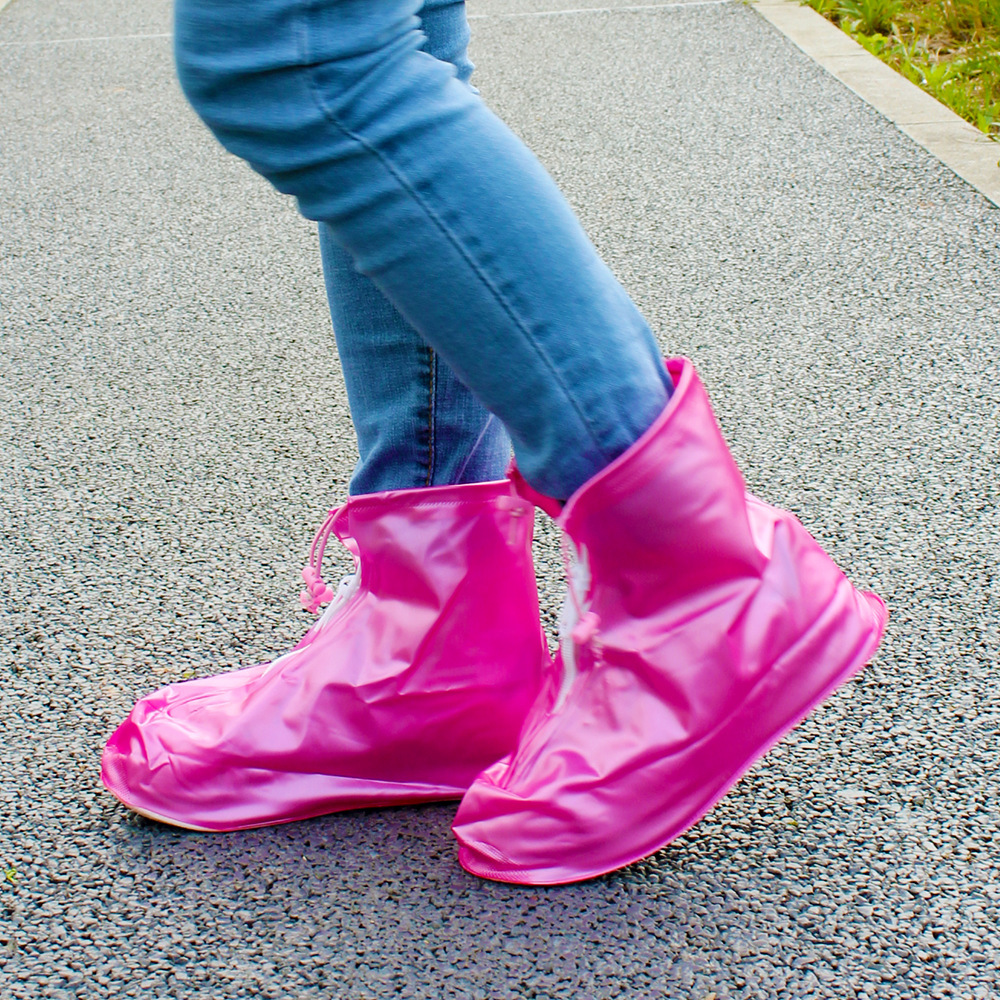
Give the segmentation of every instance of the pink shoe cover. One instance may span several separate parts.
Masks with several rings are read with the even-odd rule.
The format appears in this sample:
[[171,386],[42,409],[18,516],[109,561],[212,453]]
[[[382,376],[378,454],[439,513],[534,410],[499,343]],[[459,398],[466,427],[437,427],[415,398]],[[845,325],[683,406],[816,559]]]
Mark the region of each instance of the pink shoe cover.
[[[512,748],[550,660],[541,628],[531,552],[533,508],[507,481],[373,494],[354,498],[329,517],[318,538],[319,556],[331,529],[356,553],[357,573],[342,585],[342,593],[298,646],[273,662],[211,678],[172,684],[142,699],[108,741],[102,760],[102,781],[129,808],[160,821],[196,830],[225,831],[288,822],[344,809],[459,798],[477,774]],[[312,563],[306,571],[308,606],[331,597]]]
[[876,650],[888,615],[879,597],[857,592],[795,517],[748,496],[691,363],[681,360],[668,363],[676,391],[659,419],[632,448],[574,494],[558,519],[577,552],[569,587],[575,608],[553,674],[529,714],[515,751],[480,775],[463,799],[454,824],[463,867],[481,877],[525,884],[557,884],[586,879],[617,869],[657,851],[698,821],[771,746],[834,689],[863,667]]

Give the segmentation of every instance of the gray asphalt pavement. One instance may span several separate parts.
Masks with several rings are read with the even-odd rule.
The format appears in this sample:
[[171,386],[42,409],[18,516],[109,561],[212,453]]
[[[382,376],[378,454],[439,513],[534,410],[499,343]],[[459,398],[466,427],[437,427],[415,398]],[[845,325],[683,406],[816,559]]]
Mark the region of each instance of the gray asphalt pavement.
[[[817,67],[743,3],[636,9],[608,0],[471,0],[479,88],[539,154],[572,199],[595,242],[652,322],[666,351],[694,358],[752,490],[795,511],[859,583],[879,591],[892,607],[888,636],[875,664],[790,735],[690,834],[647,861],[591,883],[537,891],[478,881],[457,867],[448,805],[337,815],[291,826],[216,837],[179,832],[130,815],[99,786],[102,742],[138,696],[167,681],[253,663],[286,649],[307,625],[297,606],[298,570],[325,509],[343,497],[355,455],[311,225],[213,141],[186,106],[173,79],[165,0],[13,0],[0,19],[0,998],[645,998],[987,998],[1000,996],[1000,870],[998,792],[1000,701],[1000,212]],[[546,523],[536,544],[544,613],[551,628],[561,596],[557,537]]]

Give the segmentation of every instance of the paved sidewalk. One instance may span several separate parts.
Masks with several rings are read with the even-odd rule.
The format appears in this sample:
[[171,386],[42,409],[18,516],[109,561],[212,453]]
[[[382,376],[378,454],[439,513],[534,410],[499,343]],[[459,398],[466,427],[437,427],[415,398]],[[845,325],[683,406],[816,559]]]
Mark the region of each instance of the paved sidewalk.
[[[173,79],[166,0],[12,0],[0,22],[0,998],[556,998],[992,998],[1000,975],[1000,863],[997,859],[1000,681],[1000,211],[808,59],[748,6],[738,3],[642,5],[580,0],[471,0],[479,87],[542,157],[669,350],[696,360],[752,490],[797,512],[858,583],[882,593],[894,615],[878,661],[783,742],[692,832],[647,862],[587,884],[537,891],[475,881],[457,867],[448,806],[348,814],[218,838],[177,832],[128,815],[98,785],[102,742],[138,695],[172,679],[253,663],[285,648],[304,631],[296,574],[324,509],[343,495],[354,454],[311,227],[237,161],[221,152],[185,105]],[[547,624],[560,603],[557,539],[546,524],[537,546]]]
[[753,0],[755,10],[776,27],[811,58],[897,126],[901,131],[926,149],[1000,208],[1000,147],[985,134],[869,52],[845,32],[800,0]]

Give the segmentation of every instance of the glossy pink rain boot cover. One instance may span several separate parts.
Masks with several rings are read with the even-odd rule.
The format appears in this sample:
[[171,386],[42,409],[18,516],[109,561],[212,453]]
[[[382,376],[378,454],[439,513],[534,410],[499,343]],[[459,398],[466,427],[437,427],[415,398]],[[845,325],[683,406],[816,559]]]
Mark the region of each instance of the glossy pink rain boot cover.
[[576,613],[549,682],[531,710],[515,751],[480,775],[464,797],[454,824],[464,868],[486,878],[529,884],[562,884],[606,873],[651,854],[689,828],[719,800],[746,769],[836,687],[860,669],[875,652],[886,622],[885,606],[875,595],[857,592],[795,517],[748,496],[690,361],[669,362],[676,391],[658,421],[632,448],[576,493],[558,519],[576,551]]
[[[209,678],[172,684],[142,699],[108,741],[102,760],[102,778],[107,788],[128,807],[149,817],[191,829],[224,831],[292,821],[338,810],[460,797],[477,773],[511,749],[549,661],[540,623],[531,552],[533,506],[504,481],[358,496],[330,515],[324,530],[334,531],[356,555],[357,574],[298,646],[273,662]],[[312,593],[330,597],[313,567],[305,572]]]

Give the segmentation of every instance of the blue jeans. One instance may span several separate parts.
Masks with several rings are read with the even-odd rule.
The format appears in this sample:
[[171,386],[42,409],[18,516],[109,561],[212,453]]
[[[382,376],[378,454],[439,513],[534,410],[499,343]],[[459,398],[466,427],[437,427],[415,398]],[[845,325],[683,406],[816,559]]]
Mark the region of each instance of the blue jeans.
[[[412,0],[177,0],[175,42],[180,81],[190,101],[221,142],[284,192],[296,196],[302,214],[321,223],[334,320],[362,451],[362,465],[351,484],[354,492],[434,483],[439,460],[443,477],[494,478],[507,443],[483,409],[497,416],[511,436],[519,467],[530,483],[549,496],[564,499],[632,444],[662,411],[671,387],[648,326],[593,248],[545,170],[468,85],[463,4]],[[428,53],[422,23],[445,58]],[[370,477],[364,461],[382,450]],[[426,427],[431,431],[411,438],[409,429]]]
[[[510,461],[511,441],[500,420],[485,408],[370,280],[359,272],[326,223],[319,223],[319,235],[324,277],[360,455],[350,486],[351,495],[388,490],[495,480],[502,478]],[[423,50],[455,66],[457,78],[467,84],[474,68],[467,55],[469,36],[463,0],[426,0],[420,12],[421,29],[426,37]]]

